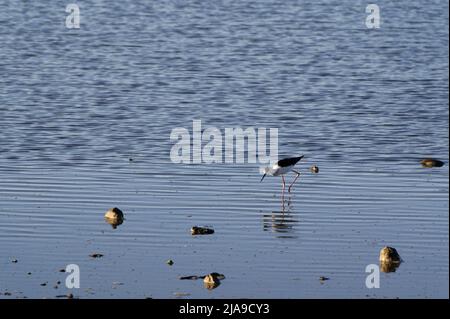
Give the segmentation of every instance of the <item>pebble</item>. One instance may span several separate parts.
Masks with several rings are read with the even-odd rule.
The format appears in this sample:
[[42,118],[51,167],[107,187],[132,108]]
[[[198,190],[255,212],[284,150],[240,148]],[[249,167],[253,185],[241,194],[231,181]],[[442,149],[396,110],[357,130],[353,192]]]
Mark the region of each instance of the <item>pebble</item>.
[[314,173],[319,173],[319,169],[318,166],[314,165],[312,167],[311,165],[310,171]]
[[441,161],[436,159],[430,158],[425,158],[427,159],[423,159],[420,163],[421,163],[423,167],[429,168],[436,167],[442,167],[444,164],[445,163]]
[[191,234],[194,235],[204,235],[213,234],[214,232],[214,230],[210,228],[205,227],[193,226],[191,229]]
[[380,250],[380,254],[379,258],[380,262],[389,263],[399,263],[401,262],[401,258],[396,249],[392,247],[386,246]]

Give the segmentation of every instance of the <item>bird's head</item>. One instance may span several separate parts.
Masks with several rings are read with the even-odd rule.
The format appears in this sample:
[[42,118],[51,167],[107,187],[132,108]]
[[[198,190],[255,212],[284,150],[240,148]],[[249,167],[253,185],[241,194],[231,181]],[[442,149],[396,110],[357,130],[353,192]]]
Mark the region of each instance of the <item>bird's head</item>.
[[263,174],[263,175],[260,182],[262,182],[265,177],[269,172],[270,174],[270,170],[272,170],[268,167],[264,167],[260,169],[261,174]]

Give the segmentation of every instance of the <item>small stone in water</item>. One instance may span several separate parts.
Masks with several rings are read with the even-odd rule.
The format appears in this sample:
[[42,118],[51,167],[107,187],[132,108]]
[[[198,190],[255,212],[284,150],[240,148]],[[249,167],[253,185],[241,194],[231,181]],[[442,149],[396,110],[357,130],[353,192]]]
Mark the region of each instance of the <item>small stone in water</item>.
[[119,208],[115,207],[110,209],[105,213],[105,218],[114,219],[122,219],[124,218],[124,214],[123,213]]
[[396,249],[392,247],[386,246],[381,249],[379,258],[380,260],[380,262],[389,263],[399,263],[401,262],[401,258]]
[[445,163],[441,161],[436,159],[430,158],[425,158],[427,159],[423,159],[420,163],[421,163],[423,167],[429,168],[436,167],[442,167],[444,164]]
[[195,226],[191,228],[191,234],[194,235],[202,235],[213,234],[214,232],[214,230],[210,228]]
[[205,289],[206,287],[209,291],[210,290],[217,288],[220,284],[220,280],[225,278],[225,276],[221,274],[217,273],[212,273],[205,276],[203,281],[204,283]]
[[122,224],[124,220],[124,215],[122,211],[116,207],[110,209],[105,213],[104,217],[105,221],[110,224],[113,228],[114,229],[118,228],[116,227]]

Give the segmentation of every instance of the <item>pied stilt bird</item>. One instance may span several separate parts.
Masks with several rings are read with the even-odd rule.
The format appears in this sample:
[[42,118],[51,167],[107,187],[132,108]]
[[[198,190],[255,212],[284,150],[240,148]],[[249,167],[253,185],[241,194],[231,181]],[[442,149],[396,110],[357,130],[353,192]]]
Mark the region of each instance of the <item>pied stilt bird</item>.
[[293,169],[296,164],[305,156],[303,154],[302,156],[282,159],[280,160],[271,167],[266,167],[262,170],[263,176],[260,181],[262,182],[266,175],[277,176],[281,175],[282,179],[282,188],[283,194],[285,189],[285,180],[284,175],[292,170],[296,175],[294,181],[290,185],[287,192],[290,192],[292,187],[297,180],[301,173]]

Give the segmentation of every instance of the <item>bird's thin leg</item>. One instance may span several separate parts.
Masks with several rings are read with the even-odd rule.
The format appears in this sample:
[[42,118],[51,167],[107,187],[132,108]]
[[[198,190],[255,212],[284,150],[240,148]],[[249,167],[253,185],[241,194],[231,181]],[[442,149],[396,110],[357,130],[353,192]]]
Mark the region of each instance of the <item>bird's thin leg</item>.
[[282,191],[284,195],[285,187],[285,179],[283,174],[282,177]]
[[291,188],[297,180],[299,178],[300,174],[298,171],[293,170],[294,173],[296,173],[296,176],[294,180],[289,187],[288,190],[289,194],[291,192]]
[[282,208],[284,212],[285,199],[284,201],[285,185],[285,180],[284,175],[281,175],[282,179],[282,194],[281,198],[282,202]]

